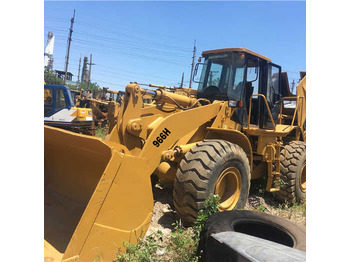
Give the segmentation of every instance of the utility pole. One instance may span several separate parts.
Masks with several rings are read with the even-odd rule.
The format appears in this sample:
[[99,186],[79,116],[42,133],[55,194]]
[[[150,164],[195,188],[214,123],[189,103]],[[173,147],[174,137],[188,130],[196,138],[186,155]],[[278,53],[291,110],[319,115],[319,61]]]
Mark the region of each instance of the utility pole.
[[75,15],[75,8],[74,10],[73,17],[72,17],[70,21],[71,21],[71,24],[69,32],[68,42],[68,46],[66,59],[65,76],[64,80],[64,84],[65,86],[66,82],[68,67],[69,59],[70,45],[72,38],[73,26]]
[[191,71],[190,78],[189,87],[191,90],[191,86],[193,74],[194,62],[196,50],[196,41],[195,39],[194,44],[193,54],[192,61]]
[[183,88],[184,77],[184,73],[183,71],[181,83],[181,88]]
[[90,89],[91,75],[91,66],[96,64],[92,63],[92,54],[90,54],[90,58],[89,69],[89,78],[88,85],[88,89]]
[[294,91],[295,82],[293,78],[292,87],[291,93],[295,92]]

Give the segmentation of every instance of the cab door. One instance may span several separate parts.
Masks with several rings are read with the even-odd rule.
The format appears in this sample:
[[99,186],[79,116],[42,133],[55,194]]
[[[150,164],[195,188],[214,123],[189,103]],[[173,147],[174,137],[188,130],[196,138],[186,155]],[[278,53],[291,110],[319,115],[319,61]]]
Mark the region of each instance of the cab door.
[[[260,126],[261,119],[260,116],[261,106],[263,101],[261,101],[261,97],[255,95],[262,93],[262,87],[261,83],[263,79],[261,76],[263,75],[264,61],[258,58],[254,57],[248,57],[246,63],[244,77],[244,93],[242,101],[243,101],[243,111],[244,109],[243,118],[243,126],[248,128],[249,109],[251,110],[250,125],[255,126]],[[250,104],[250,98],[252,99]]]
[[51,117],[54,111],[54,93],[52,88],[44,88],[44,117],[52,119],[52,117]]
[[[280,112],[282,94],[281,91],[281,67],[275,64],[268,62],[267,66],[266,87],[265,94],[268,105],[275,125],[277,124],[279,112]],[[273,126],[271,118],[267,110],[264,114],[264,128],[272,128]]]

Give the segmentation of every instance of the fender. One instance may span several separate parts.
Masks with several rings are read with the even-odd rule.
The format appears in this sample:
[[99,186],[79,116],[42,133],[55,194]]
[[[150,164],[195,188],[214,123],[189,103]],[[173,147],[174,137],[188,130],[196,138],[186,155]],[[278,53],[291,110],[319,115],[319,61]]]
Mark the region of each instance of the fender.
[[248,157],[251,171],[252,173],[253,165],[253,154],[251,145],[249,140],[248,137],[241,132],[231,129],[224,129],[211,127],[207,127],[208,132],[205,138],[206,139],[220,139],[228,141],[238,145],[239,146],[244,150]]

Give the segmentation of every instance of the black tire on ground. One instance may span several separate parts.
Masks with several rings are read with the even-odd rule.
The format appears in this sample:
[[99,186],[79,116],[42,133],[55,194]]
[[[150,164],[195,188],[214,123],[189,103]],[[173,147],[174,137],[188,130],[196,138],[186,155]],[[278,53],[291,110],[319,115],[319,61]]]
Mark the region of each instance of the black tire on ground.
[[[283,180],[280,186],[280,190],[273,194],[280,201],[288,203],[303,202],[306,198],[306,144],[301,141],[292,141],[285,146],[285,151],[283,148],[281,151],[281,159],[280,157],[281,165],[280,164],[281,171],[281,179]],[[305,188],[301,187],[304,181]]]
[[198,249],[198,253],[201,257],[201,261],[208,261],[206,250],[209,237],[213,234],[229,231],[238,232],[265,239],[297,249],[304,251],[306,251],[306,230],[305,226],[299,225],[289,220],[276,216],[253,211],[243,210],[235,210],[231,211],[227,211],[214,214],[208,219],[201,233]]
[[[230,206],[227,210],[235,208],[239,209],[244,208],[248,197],[250,185],[250,165],[246,153],[239,146],[223,140],[214,139],[212,140],[205,140],[198,143],[187,152],[181,161],[177,172],[174,184],[173,196],[175,208],[184,225],[189,226],[193,224],[197,217],[199,210],[204,208],[205,201],[210,195],[215,193],[216,185],[219,177],[226,172],[227,169],[234,168],[238,174],[237,179],[239,179],[240,188],[235,195],[234,206]],[[233,185],[230,180],[224,185]],[[232,187],[225,187],[225,190]],[[225,199],[221,199],[223,203]]]

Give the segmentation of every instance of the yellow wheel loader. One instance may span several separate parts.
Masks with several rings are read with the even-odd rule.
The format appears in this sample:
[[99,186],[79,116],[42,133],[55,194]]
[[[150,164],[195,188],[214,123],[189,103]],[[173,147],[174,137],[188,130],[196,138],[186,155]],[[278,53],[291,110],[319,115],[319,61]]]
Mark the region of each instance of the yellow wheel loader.
[[[248,197],[251,180],[267,176],[266,190],[274,193],[280,200],[295,201],[305,199],[306,183],[306,131],[305,118],[306,100],[306,77],[299,83],[297,95],[291,94],[279,66],[272,63],[270,59],[244,48],[229,48],[202,52],[204,62],[196,65],[195,75],[201,65],[203,67],[198,86],[197,97],[181,95],[161,89],[153,90],[142,89],[138,84],[132,83],[126,86],[124,99],[115,121],[113,129],[104,140],[45,126],[44,168],[45,172],[45,256],[53,261],[92,261],[99,258],[110,262],[119,248],[123,249],[123,241],[135,242],[146,233],[152,217],[153,203],[151,176],[157,176],[160,181],[174,185],[173,195],[176,211],[187,226],[193,223],[199,210],[204,207],[204,201],[213,193],[221,197],[220,211],[244,207]],[[143,103],[143,96],[151,96],[154,101],[150,104]]]
[[[93,114],[93,118],[95,126],[104,127],[113,119],[115,119],[117,113],[120,107],[120,105],[123,99],[124,92],[120,91],[114,91],[107,88],[103,86],[103,89],[95,90],[91,93],[88,90],[86,97],[79,99],[79,106],[86,108],[91,108]],[[109,129],[110,131],[114,127],[113,122]],[[90,93],[92,96],[90,98]]]

